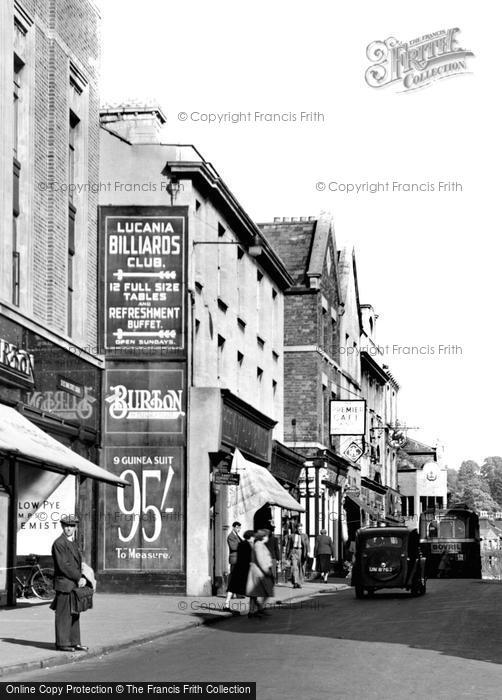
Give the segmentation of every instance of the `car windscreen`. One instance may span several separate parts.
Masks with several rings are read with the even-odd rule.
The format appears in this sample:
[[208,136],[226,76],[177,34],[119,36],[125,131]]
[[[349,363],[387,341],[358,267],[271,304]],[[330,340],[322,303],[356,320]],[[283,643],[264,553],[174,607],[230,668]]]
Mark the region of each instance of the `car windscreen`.
[[387,547],[391,547],[402,548],[402,538],[394,536],[375,536],[377,537],[372,537],[365,540],[365,549],[375,549]]

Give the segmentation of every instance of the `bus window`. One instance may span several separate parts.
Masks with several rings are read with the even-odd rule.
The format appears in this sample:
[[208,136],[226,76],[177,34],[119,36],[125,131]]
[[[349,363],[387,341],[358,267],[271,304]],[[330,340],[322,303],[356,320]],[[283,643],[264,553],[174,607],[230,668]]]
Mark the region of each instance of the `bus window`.
[[458,539],[462,539],[466,537],[466,531],[465,522],[462,520],[458,519],[455,521],[454,536],[454,537]]
[[455,522],[451,520],[444,520],[440,523],[439,534],[440,538],[453,538],[454,536],[453,527]]
[[437,521],[434,520],[429,524],[428,529],[428,537],[431,538],[437,538],[438,536],[438,525]]

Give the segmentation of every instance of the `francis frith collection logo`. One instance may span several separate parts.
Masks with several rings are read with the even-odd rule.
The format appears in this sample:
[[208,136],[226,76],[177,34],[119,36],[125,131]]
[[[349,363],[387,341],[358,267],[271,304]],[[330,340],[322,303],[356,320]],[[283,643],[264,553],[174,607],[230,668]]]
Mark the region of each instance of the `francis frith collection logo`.
[[452,28],[427,34],[406,42],[401,41],[394,37],[390,37],[383,41],[375,41],[369,44],[366,51],[367,57],[371,62],[365,73],[365,80],[370,87],[378,88],[393,84],[400,88],[398,92],[407,92],[428,86],[438,80],[468,73],[467,59],[474,56],[473,52],[461,48],[458,44],[457,36],[460,28]]

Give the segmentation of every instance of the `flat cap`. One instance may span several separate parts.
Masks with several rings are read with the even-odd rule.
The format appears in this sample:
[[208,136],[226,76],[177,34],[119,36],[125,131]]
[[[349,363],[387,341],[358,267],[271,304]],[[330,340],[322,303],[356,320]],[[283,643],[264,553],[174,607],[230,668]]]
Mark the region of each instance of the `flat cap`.
[[72,514],[67,514],[69,515],[63,515],[60,521],[62,526],[63,525],[76,525],[79,523],[79,519],[76,515]]

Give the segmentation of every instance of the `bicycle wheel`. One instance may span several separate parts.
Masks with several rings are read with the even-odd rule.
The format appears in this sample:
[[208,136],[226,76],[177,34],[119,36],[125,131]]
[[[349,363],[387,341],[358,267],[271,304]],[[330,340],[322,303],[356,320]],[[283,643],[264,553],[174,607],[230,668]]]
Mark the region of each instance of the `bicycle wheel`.
[[54,571],[49,568],[40,568],[33,574],[30,586],[32,591],[35,596],[44,600],[50,600],[55,597],[54,584]]

